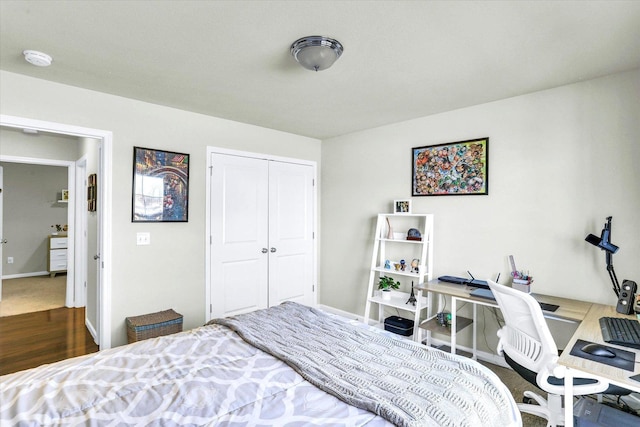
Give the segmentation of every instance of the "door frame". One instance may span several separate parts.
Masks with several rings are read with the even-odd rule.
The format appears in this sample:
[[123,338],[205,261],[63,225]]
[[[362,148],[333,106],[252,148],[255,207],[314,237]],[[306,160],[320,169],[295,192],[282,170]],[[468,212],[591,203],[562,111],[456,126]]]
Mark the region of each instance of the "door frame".
[[206,208],[205,217],[205,306],[205,321],[211,320],[211,308],[212,304],[211,285],[211,247],[212,243],[211,224],[211,184],[212,168],[211,159],[213,154],[221,154],[252,158],[272,161],[276,161],[311,166],[313,169],[313,206],[312,210],[313,222],[313,285],[314,289],[313,294],[313,304],[318,305],[318,235],[317,231],[318,217],[318,205],[317,193],[318,189],[317,170],[317,163],[313,161],[301,159],[276,156],[267,154],[234,150],[211,146],[207,146],[206,175],[206,193],[205,204]]
[[[100,350],[111,348],[111,313],[112,297],[111,293],[112,269],[112,150],[113,135],[111,131],[88,128],[72,125],[0,114],[0,127],[23,129],[28,129],[57,134],[96,139],[100,145],[100,156],[98,169],[99,185],[98,197],[100,210],[98,232],[100,257],[99,280],[99,327],[98,336]],[[70,180],[71,184],[76,180]]]

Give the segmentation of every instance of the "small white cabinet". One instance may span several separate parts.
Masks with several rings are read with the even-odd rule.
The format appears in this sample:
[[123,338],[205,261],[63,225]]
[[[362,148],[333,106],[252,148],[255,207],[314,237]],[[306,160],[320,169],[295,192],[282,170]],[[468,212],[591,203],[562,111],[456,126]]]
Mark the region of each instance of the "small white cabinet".
[[67,256],[68,240],[67,236],[50,235],[48,239],[48,256],[47,269],[52,279],[58,273],[63,273],[67,271]]
[[[409,302],[411,295],[411,285],[417,286],[431,280],[433,268],[433,214],[378,214],[374,242],[364,319],[365,323],[369,322],[373,303],[378,306],[378,320],[382,324],[384,320],[384,310],[386,306],[408,312],[413,316],[414,326],[413,340],[419,340],[418,327],[422,311],[428,308],[429,304],[428,297],[424,297],[421,290],[415,291],[415,304]],[[400,291],[391,291],[390,299],[384,298],[378,290],[378,284],[380,276],[389,276],[402,283]],[[408,233],[410,229],[418,230],[420,234],[420,240],[414,240]],[[395,268],[404,259],[404,267]],[[412,263],[413,259],[417,264],[417,272]]]

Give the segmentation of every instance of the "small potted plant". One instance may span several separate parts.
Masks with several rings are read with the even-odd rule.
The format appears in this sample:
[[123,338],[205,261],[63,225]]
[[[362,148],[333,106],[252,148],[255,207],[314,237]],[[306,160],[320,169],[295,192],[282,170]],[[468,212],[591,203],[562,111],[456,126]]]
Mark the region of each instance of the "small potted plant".
[[400,286],[400,282],[395,280],[391,277],[385,276],[381,276],[379,279],[378,289],[382,291],[381,293],[384,300],[389,300],[391,297],[391,289],[397,290]]

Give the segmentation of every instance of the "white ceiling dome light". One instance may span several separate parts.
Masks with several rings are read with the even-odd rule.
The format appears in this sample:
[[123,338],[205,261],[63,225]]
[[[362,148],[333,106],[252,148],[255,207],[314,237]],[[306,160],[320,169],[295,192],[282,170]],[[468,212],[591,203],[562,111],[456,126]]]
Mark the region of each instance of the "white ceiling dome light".
[[49,55],[38,51],[32,50],[24,50],[23,53],[25,60],[33,65],[41,67],[46,67],[52,65],[52,57]]
[[299,39],[292,44],[290,48],[291,53],[298,63],[308,70],[318,71],[326,69],[332,66],[335,61],[340,57],[344,50],[342,45],[337,40],[321,36],[308,36]]

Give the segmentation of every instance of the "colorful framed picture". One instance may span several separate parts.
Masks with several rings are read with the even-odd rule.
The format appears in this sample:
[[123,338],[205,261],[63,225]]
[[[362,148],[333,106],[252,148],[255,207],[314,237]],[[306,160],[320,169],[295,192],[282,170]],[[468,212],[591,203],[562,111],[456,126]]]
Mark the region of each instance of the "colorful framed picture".
[[411,200],[394,200],[394,214],[410,214],[411,212]]
[[151,149],[134,146],[133,171],[132,222],[188,222],[189,158],[188,154]]
[[468,195],[488,195],[488,159],[489,137],[477,139],[412,148],[412,196]]

